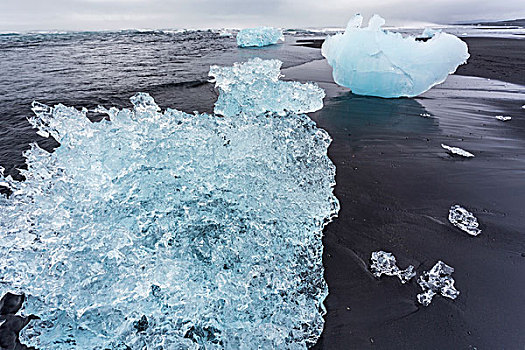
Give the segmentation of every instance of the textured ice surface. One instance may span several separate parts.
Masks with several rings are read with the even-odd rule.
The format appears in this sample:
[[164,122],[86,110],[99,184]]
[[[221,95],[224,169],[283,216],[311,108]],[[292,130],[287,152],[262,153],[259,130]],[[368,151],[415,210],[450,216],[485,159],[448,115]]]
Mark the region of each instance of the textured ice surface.
[[496,119],[500,121],[509,121],[513,118],[509,116],[498,115],[494,117],[496,118]]
[[417,295],[417,300],[426,307],[431,303],[433,296],[439,293],[443,296],[452,299],[456,299],[460,292],[454,288],[455,281],[451,276],[455,269],[441,261],[438,261],[432,268],[430,271],[425,271],[422,276],[419,277],[418,282],[423,291],[424,292]]
[[322,303],[328,292],[323,275],[321,235],[324,225],[337,213],[339,206],[333,194],[335,167],[326,155],[331,138],[305,115],[245,114],[219,116],[204,114],[190,115],[170,108],[162,112],[149,95],[140,93],[131,98],[133,109],[101,108],[111,119],[92,124],[86,117],[86,111],[60,105],[53,108],[34,102],[32,123],[40,132],[49,134],[62,144],[51,154],[34,144],[25,154],[28,170],[21,170],[26,179],[22,183],[0,174],[0,179],[13,193],[8,197],[0,196],[0,296],[8,291],[28,294],[25,311],[42,317],[22,333],[24,341],[43,349],[303,349],[315,342],[322,331],[324,308]]
[[242,112],[256,115],[269,111],[283,115],[289,112],[296,113],[306,113],[322,109],[325,92],[314,83],[303,83],[292,81],[280,81],[281,74],[280,70],[282,62],[278,60],[263,60],[259,58],[255,58],[243,63],[236,63],[231,67],[212,66],[209,73],[214,79],[215,85],[220,93],[218,100],[215,105],[214,113],[226,116],[231,116]]
[[479,224],[475,216],[470,212],[464,208],[459,205],[454,205],[450,207],[448,220],[455,226],[459,228],[463,231],[473,236],[477,236],[481,233],[481,229],[479,229]]
[[460,156],[468,158],[471,158],[475,156],[471,153],[462,149],[457,147],[453,147],[443,144],[441,144],[441,147],[445,149],[451,153],[451,154]]
[[278,41],[284,41],[284,37],[283,32],[281,29],[269,27],[259,27],[255,28],[244,29],[240,30],[237,35],[237,45],[240,47],[259,47],[266,46],[278,43]]
[[396,276],[400,279],[403,284],[410,280],[410,279],[416,275],[414,271],[414,267],[410,264],[406,269],[402,270],[396,265],[396,260],[395,256],[391,253],[382,251],[372,252],[371,259],[372,263],[370,267],[375,277],[380,277],[384,274],[390,276]]
[[327,59],[333,70],[333,77],[336,83],[349,88],[356,94],[384,97],[388,98],[405,96],[410,97],[416,96],[445,81],[448,75],[454,72],[460,64],[465,63],[469,56],[467,44],[455,36],[442,32],[435,32],[431,39],[424,41],[418,41],[412,36],[404,37],[399,33],[395,33],[383,30],[381,26],[385,23],[384,19],[376,15],[370,19],[368,27],[361,29],[362,15],[356,15],[349,23],[344,33],[328,37],[322,45],[322,53]]

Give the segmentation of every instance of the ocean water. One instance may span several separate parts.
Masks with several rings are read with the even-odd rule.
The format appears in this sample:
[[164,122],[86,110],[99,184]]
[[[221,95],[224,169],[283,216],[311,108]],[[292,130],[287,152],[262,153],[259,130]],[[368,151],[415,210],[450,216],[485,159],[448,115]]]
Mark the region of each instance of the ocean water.
[[[218,31],[131,31],[103,32],[2,34],[0,39],[0,163],[11,176],[18,176],[17,168],[23,166],[22,152],[29,148],[29,144],[36,141],[42,147],[48,150],[59,145],[51,139],[45,139],[37,135],[28,122],[27,117],[32,115],[31,104],[34,100],[51,105],[59,103],[92,109],[98,105],[130,107],[129,97],[138,92],[149,92],[161,107],[171,107],[186,111],[211,112],[216,95],[211,84],[207,84],[209,67],[214,64],[227,65],[255,57],[280,59],[284,62],[283,69],[321,58],[320,51],[292,45],[298,34],[288,34],[286,44],[254,49],[238,49],[234,37],[221,36]],[[101,115],[90,113],[89,117],[94,120],[101,119]]]

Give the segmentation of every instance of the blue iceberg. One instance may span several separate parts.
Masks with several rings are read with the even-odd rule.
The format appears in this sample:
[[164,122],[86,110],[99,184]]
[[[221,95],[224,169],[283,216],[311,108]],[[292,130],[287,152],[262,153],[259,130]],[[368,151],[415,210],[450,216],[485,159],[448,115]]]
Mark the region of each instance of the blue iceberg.
[[[87,119],[88,110],[58,105],[52,107],[33,102],[34,117],[29,120],[42,134],[55,138],[61,145],[51,154],[34,144],[25,154],[27,169],[21,171],[26,181],[16,181],[0,172],[0,185],[9,189],[10,195],[0,195],[0,296],[7,292],[26,293],[25,313],[41,316],[21,335],[24,342],[42,349],[255,349],[305,349],[316,342],[323,328],[324,300],[328,292],[323,275],[321,236],[323,228],[338,212],[339,204],[333,193],[335,167],[326,154],[332,138],[307,116],[295,113],[271,113],[272,104],[281,112],[282,104],[266,100],[265,108],[237,109],[238,113],[223,112],[223,116],[204,114],[189,114],[173,109],[161,110],[149,94],[139,93],[131,98],[132,109],[97,108],[109,118],[93,124]],[[251,61],[250,67],[261,66],[243,78],[250,80],[266,79],[264,71],[273,76],[278,62]],[[235,82],[227,69],[214,69],[214,75],[221,90],[227,79],[231,94],[246,86],[244,81]],[[306,95],[317,99],[316,106],[323,104],[317,87],[310,91],[304,87],[295,92],[303,101]],[[284,89],[281,85],[267,85],[268,89],[291,92],[293,84]],[[267,92],[266,99],[279,99],[278,94]],[[297,106],[285,105],[294,110],[303,110]]]
[[258,27],[256,28],[243,29],[238,32],[236,39],[237,39],[237,45],[240,47],[261,47],[275,44],[280,41],[284,41],[284,35],[282,30],[277,28],[269,27]]
[[339,85],[350,88],[356,94],[388,98],[403,97],[414,97],[445,81],[448,75],[454,73],[458,66],[466,62],[469,57],[467,44],[455,36],[444,32],[425,30],[424,35],[430,39],[423,41],[419,41],[413,36],[404,37],[400,34],[387,31],[381,28],[385,22],[383,18],[375,15],[370,19],[368,27],[361,29],[362,15],[356,15],[349,23],[344,33],[328,37],[323,44],[322,53],[332,67],[334,81]]

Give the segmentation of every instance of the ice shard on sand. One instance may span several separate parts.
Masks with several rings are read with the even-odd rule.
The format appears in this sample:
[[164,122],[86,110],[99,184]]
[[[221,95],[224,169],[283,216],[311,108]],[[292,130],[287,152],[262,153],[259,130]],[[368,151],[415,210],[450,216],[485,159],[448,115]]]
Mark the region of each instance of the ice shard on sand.
[[467,158],[471,158],[475,157],[474,154],[471,153],[465,150],[458,147],[454,147],[443,144],[441,144],[441,147],[446,150],[451,154],[457,156],[459,156]]
[[390,276],[396,276],[400,279],[403,284],[410,280],[410,279],[416,275],[414,270],[414,266],[410,265],[405,269],[401,270],[397,265],[395,256],[391,253],[382,251],[376,251],[371,253],[371,259],[372,263],[370,267],[375,277],[380,277],[384,274]]
[[450,207],[448,219],[450,223],[457,227],[463,231],[473,236],[477,236],[482,232],[479,228],[479,224],[477,218],[473,214],[463,207],[457,204]]
[[418,302],[427,307],[431,302],[434,296],[439,293],[443,296],[455,300],[460,293],[454,286],[455,281],[451,276],[455,269],[441,261],[438,261],[432,268],[430,271],[426,271],[418,278],[418,283],[423,290],[423,292],[417,295]]

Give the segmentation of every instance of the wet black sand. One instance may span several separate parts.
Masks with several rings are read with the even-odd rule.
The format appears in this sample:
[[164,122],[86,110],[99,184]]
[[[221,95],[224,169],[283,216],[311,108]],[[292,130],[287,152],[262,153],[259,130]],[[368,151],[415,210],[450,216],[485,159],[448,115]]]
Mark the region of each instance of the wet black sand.
[[462,75],[475,76],[505,81],[517,84],[525,85],[525,43],[524,39],[480,38],[462,38],[469,46],[469,51],[471,55],[468,64],[462,66],[458,69],[457,74]]
[[[337,168],[335,192],[341,203],[339,218],[326,227],[324,262],[330,293],[325,303],[328,310],[324,332],[314,349],[523,349],[525,345],[525,311],[523,300],[525,285],[525,122],[525,88],[488,79],[453,76],[444,84],[415,99],[383,99],[356,96],[332,84],[329,68],[323,60],[284,71],[288,79],[319,80],[328,93],[324,108],[311,117],[334,138],[329,153]],[[420,291],[415,280],[403,286],[397,278],[384,277],[378,281],[368,270],[370,254],[378,249],[394,252],[402,269],[412,263],[420,274],[440,259],[457,269],[453,275],[461,294],[455,301],[436,296],[429,307],[420,307],[415,298]],[[491,48],[483,54],[484,47],[494,47],[509,42],[513,51],[525,49],[525,41],[486,39],[468,40],[474,58],[459,73],[474,72],[494,78],[496,73],[516,81],[523,75],[518,62]],[[457,203],[466,206],[479,218],[483,232],[479,237],[472,237],[454,228],[447,220],[448,208]],[[450,157],[440,147],[441,142],[473,151],[477,158],[466,160]],[[504,124],[493,119],[496,114],[512,115],[513,120]],[[429,113],[429,119],[419,115]],[[483,71],[489,66],[495,69]]]

